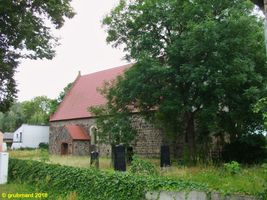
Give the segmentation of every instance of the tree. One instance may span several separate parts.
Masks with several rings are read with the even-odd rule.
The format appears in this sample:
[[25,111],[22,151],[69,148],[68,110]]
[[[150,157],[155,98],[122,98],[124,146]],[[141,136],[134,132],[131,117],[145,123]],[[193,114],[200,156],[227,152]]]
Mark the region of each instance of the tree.
[[130,157],[131,152],[128,152],[128,148],[135,137],[137,133],[132,124],[132,119],[131,114],[126,110],[122,110],[118,111],[112,104],[112,99],[108,99],[111,97],[107,92],[110,86],[110,82],[106,82],[103,88],[99,88],[99,92],[106,97],[108,101],[106,105],[96,106],[90,107],[89,110],[91,112],[96,116],[97,116],[96,121],[97,128],[96,133],[96,138],[98,139],[97,144],[111,144],[111,160],[112,166],[114,163],[114,148],[116,145],[123,144],[126,148],[127,157]]
[[22,102],[22,104],[23,112],[26,117],[25,123],[36,125],[47,125],[49,124],[49,120],[52,110],[53,107],[52,106],[53,100],[50,99],[45,96],[38,96],[31,100]]
[[254,110],[256,113],[260,113],[262,116],[264,123],[264,128],[267,129],[267,97],[265,97],[261,99],[255,104],[254,109]]
[[21,103],[16,102],[10,107],[9,111],[4,113],[0,112],[0,129],[6,132],[13,132],[24,123],[25,123],[26,119],[26,117],[24,113],[23,108]]
[[58,102],[61,103],[68,92],[69,92],[73,85],[73,82],[69,83],[68,83],[66,87],[64,87],[63,91],[61,91],[57,99]]
[[51,31],[52,27],[57,28],[61,28],[65,22],[65,18],[73,18],[74,13],[70,5],[71,0],[53,1],[55,0],[3,0],[0,4],[0,73],[0,111],[7,111],[16,97],[16,84],[13,77],[20,58],[27,58],[34,59],[41,58],[52,59],[55,54],[54,48],[57,44],[57,40],[53,35]]
[[97,116],[96,120],[97,128],[98,143],[111,144],[111,146],[114,146],[119,144],[123,144],[127,147],[129,146],[131,141],[135,138],[136,132],[136,131],[133,127],[131,122],[131,118],[129,117],[129,113],[125,112],[118,112],[111,106],[107,105],[105,106],[91,107],[89,110],[96,116]]
[[49,123],[49,118],[53,110],[53,104],[54,100],[50,99],[45,96],[39,96],[29,101],[25,101],[20,103],[16,102],[10,107],[9,111],[8,111],[4,113],[0,112],[0,129],[5,131],[6,132],[13,132],[24,123],[35,125],[48,125]]
[[227,0],[196,1],[180,0],[157,0],[129,1],[121,0],[119,5],[112,10],[104,19],[103,23],[107,29],[107,41],[115,47],[122,46],[127,54],[126,58],[135,60],[136,64],[121,77],[107,90],[108,102],[118,112],[126,111],[130,113],[134,111],[138,111],[153,123],[159,124],[170,135],[176,136],[180,134],[184,135],[189,150],[190,160],[195,161],[197,148],[197,141],[207,141],[212,134],[221,135],[228,133],[233,139],[243,134],[250,133],[259,128],[262,123],[260,116],[252,111],[253,104],[260,98],[266,94],[266,78],[267,73],[263,29],[263,20],[253,14],[253,5],[250,1],[240,0],[235,1]]

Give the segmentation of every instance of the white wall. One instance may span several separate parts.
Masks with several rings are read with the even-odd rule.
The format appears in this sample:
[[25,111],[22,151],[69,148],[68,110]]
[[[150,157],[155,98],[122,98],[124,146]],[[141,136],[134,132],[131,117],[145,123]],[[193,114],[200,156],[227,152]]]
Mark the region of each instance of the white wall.
[[14,132],[13,140],[12,149],[15,149],[23,147],[37,148],[38,147],[40,143],[48,143],[49,141],[49,126],[39,126],[23,124],[21,127]]

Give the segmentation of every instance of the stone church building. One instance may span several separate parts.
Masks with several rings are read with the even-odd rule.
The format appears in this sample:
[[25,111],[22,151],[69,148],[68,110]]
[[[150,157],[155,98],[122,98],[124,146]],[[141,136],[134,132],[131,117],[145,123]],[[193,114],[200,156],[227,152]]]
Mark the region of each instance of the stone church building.
[[[95,118],[88,110],[89,107],[94,106],[102,105],[106,103],[106,99],[98,92],[98,88],[102,87],[105,81],[110,81],[114,79],[119,75],[120,75],[131,66],[131,64],[109,69],[82,76],[79,74],[73,84],[71,89],[65,97],[55,113],[50,119],[49,148],[50,153],[62,155],[88,155],[93,150],[95,150],[95,145],[96,137],[95,133],[96,129]],[[145,122],[137,113],[134,116],[133,124],[138,133],[132,144],[134,153],[148,157],[152,157],[159,156],[160,152],[160,148],[162,144],[166,144],[166,140],[162,131]],[[179,139],[170,145],[171,147],[171,152],[175,152],[178,156],[182,155],[184,144],[184,139],[180,137],[180,142]],[[263,10],[266,16],[267,4],[267,0],[252,0],[252,2],[259,6]],[[99,149],[101,155],[110,155],[111,147],[107,145],[101,145]],[[215,140],[214,138],[214,143],[220,143]],[[221,146],[216,144],[215,146]]]
[[[119,75],[120,75],[132,65],[125,65],[123,66],[117,67],[102,71],[82,76],[79,74],[72,86],[72,87],[59,106],[57,110],[50,119],[49,151],[53,154],[64,155],[88,155],[91,151],[95,150],[95,145],[96,137],[95,133],[96,129],[95,118],[87,109],[92,106],[102,105],[106,103],[106,99],[98,92],[98,88],[102,87],[105,81],[110,81],[114,79]],[[133,124],[138,133],[132,144],[134,153],[136,153],[142,156],[151,157],[160,156],[160,148],[165,140],[162,132],[146,122],[136,113],[133,118]],[[100,145],[99,150],[101,155],[110,155],[111,151],[111,147],[108,145]],[[178,149],[172,149],[176,151]]]

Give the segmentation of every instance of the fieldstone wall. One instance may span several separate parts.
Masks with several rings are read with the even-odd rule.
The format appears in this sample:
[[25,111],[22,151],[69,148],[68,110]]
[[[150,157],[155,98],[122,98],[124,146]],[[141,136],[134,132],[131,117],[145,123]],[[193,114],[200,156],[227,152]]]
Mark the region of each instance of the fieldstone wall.
[[73,151],[72,155],[79,156],[89,156],[90,154],[90,141],[78,141],[74,140],[73,143]]
[[64,127],[65,126],[50,126],[49,135],[49,152],[52,154],[61,155],[61,154],[62,143],[67,143],[68,145],[68,150],[67,154],[70,155],[89,155],[90,149],[90,142],[88,141],[82,141],[72,140],[72,139],[67,131]]
[[[146,157],[159,157],[160,153],[160,148],[162,144],[167,144],[167,141],[164,135],[162,130],[156,128],[152,125],[146,122],[141,116],[137,114],[133,116],[133,125],[137,131],[137,135],[135,139],[132,143],[133,151],[137,154]],[[49,145],[50,153],[55,154],[60,154],[60,142],[67,139],[65,134],[61,133],[65,125],[69,124],[73,124],[78,125],[84,128],[88,135],[90,136],[90,128],[95,125],[95,118],[88,118],[86,119],[70,120],[55,122],[50,122],[50,136]],[[89,155],[90,150],[94,150],[92,146],[87,148],[86,147],[87,144],[83,144],[83,141],[79,141],[81,142],[74,144],[75,154],[73,151],[73,155]],[[99,145],[100,156],[111,156],[111,145]],[[172,146],[175,144],[171,144],[171,152],[176,151],[176,149]],[[77,154],[76,149],[78,152]]]
[[[84,128],[89,137],[90,130],[89,132],[91,126],[94,125],[94,120],[83,119],[79,119],[77,120],[68,120],[64,121],[52,122],[50,123],[49,138],[49,151],[51,154],[55,154],[60,155],[61,153],[61,146],[62,142],[67,141],[69,145],[69,154],[74,155],[89,155],[90,149],[90,142],[88,141],[72,141],[72,140],[67,132],[64,128],[65,125],[70,125],[70,124],[74,125],[78,125]],[[71,146],[73,145],[74,147]]]
[[61,153],[61,147],[62,143],[67,143],[68,145],[68,150],[67,154],[72,154],[72,140],[67,131],[64,127],[58,127],[50,126],[49,133],[49,151],[50,153],[60,155]]
[[146,157],[158,157],[160,154],[160,149],[161,145],[165,143],[164,136],[162,131],[156,128],[151,124],[147,123],[143,118],[138,115],[133,115],[132,119],[132,123],[133,127],[137,130],[137,135],[135,139],[132,144],[134,152],[138,154],[139,155]]

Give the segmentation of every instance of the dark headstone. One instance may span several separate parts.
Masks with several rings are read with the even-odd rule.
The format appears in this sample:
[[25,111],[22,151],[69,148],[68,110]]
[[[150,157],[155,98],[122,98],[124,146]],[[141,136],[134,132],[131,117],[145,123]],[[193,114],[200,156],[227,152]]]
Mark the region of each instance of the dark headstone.
[[126,167],[125,152],[125,147],[122,145],[117,145],[116,147],[115,145],[114,152],[114,169],[118,171],[126,171]]
[[92,151],[90,155],[90,163],[91,167],[93,165],[95,165],[96,168],[99,168],[99,153],[96,151]]
[[170,160],[170,153],[169,146],[167,145],[162,145],[161,148],[161,154],[160,158],[161,156],[160,165],[162,167],[167,167],[171,165]]

